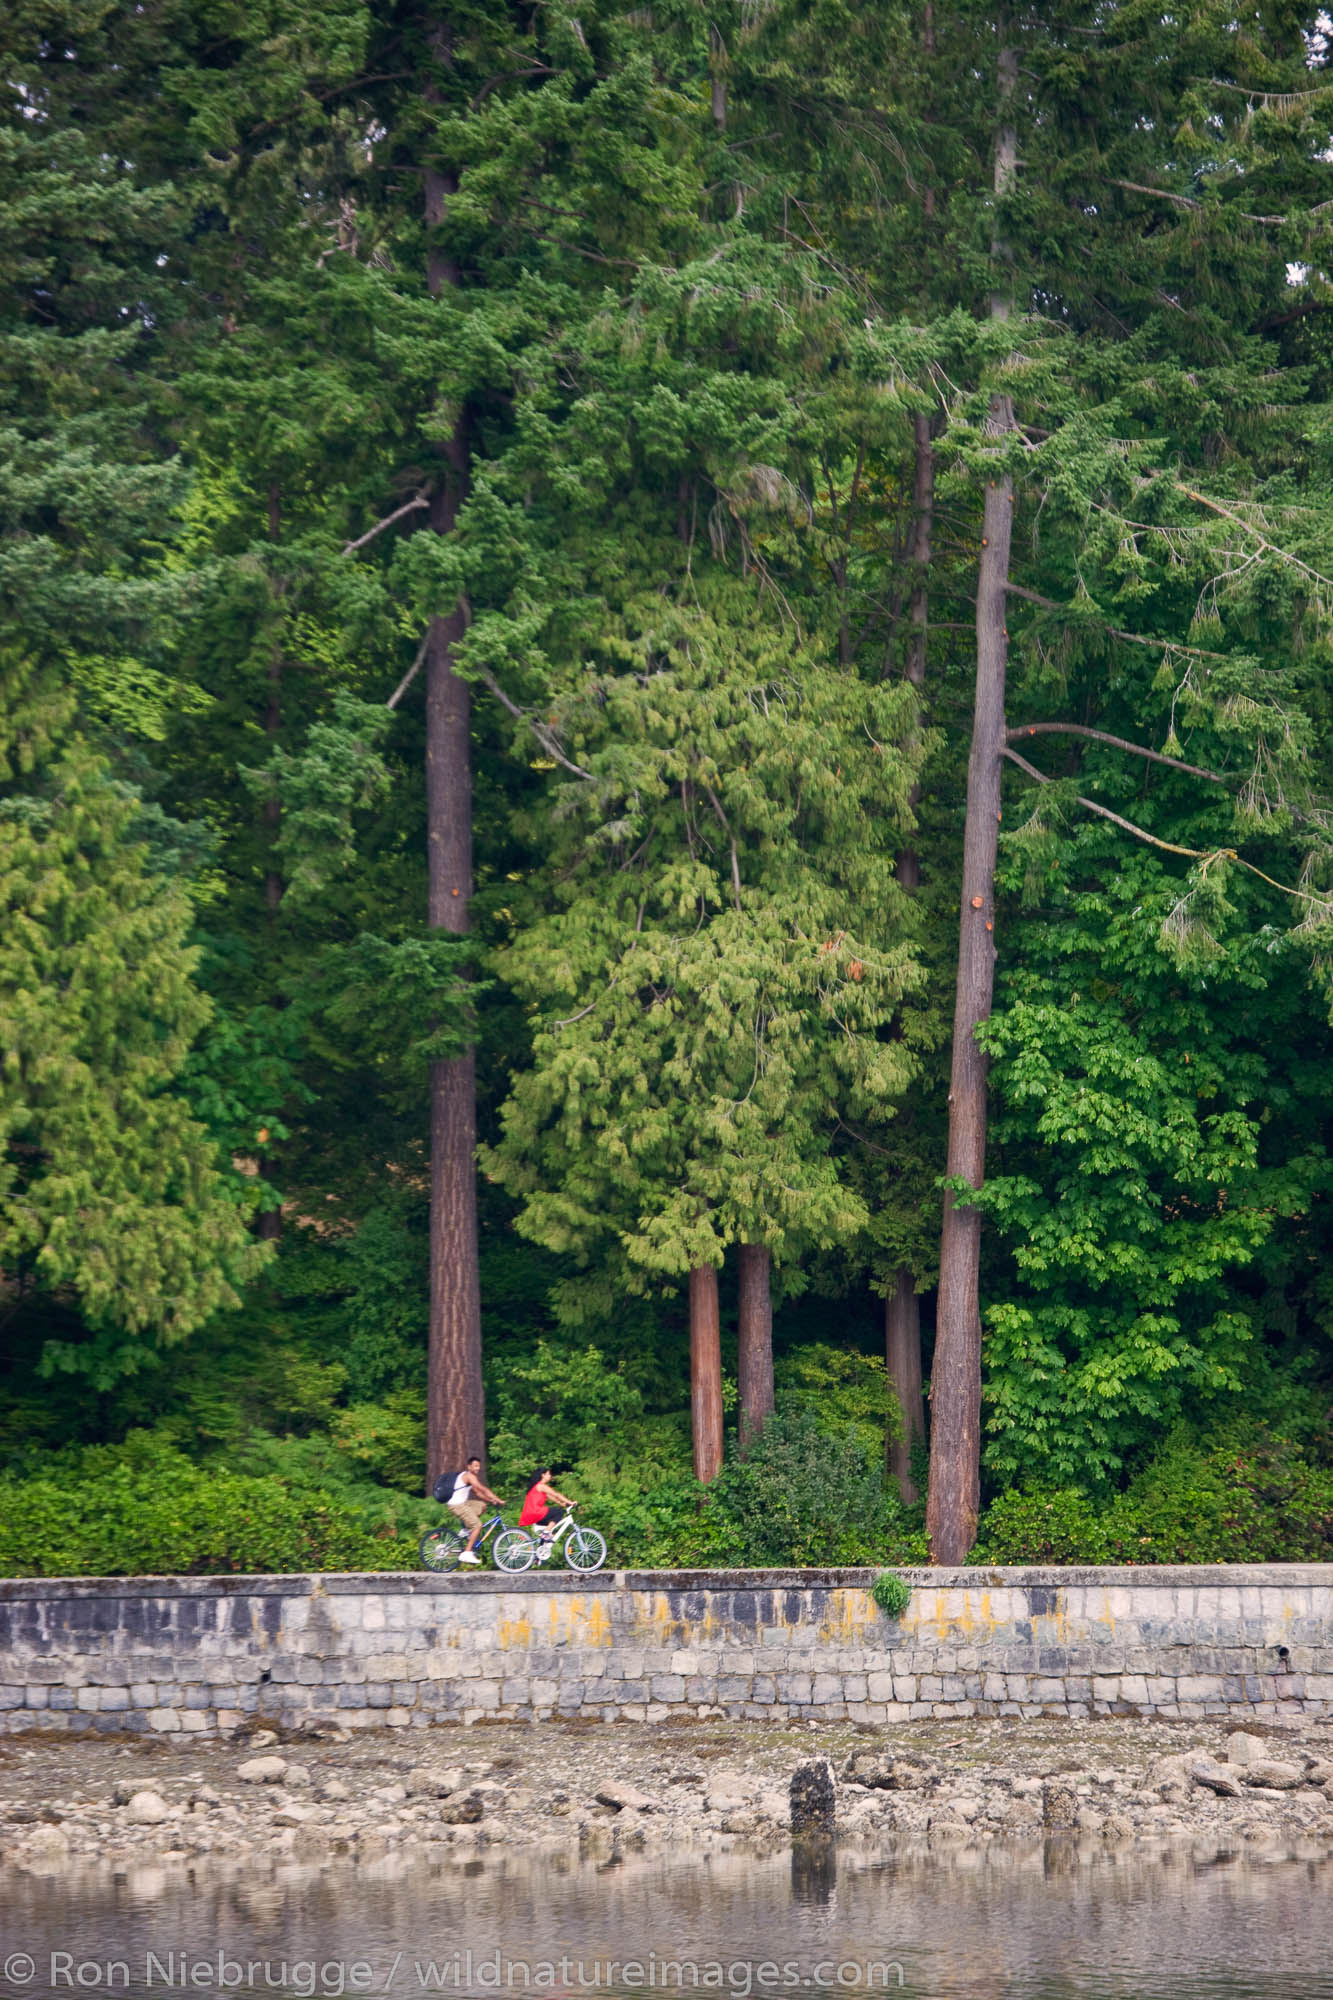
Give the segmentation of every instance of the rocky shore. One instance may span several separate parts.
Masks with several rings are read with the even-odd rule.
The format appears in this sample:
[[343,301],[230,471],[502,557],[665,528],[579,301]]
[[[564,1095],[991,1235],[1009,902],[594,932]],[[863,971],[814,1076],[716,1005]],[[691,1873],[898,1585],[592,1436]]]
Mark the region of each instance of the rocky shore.
[[1190,1835],[1225,1846],[1301,1840],[1333,1845],[1333,1723],[1217,1725],[1109,1718],[1095,1722],[925,1721],[884,1729],[812,1724],[771,1727],[714,1720],[657,1726],[561,1724],[347,1734],[332,1724],[283,1737],[260,1729],[222,1743],[26,1737],[0,1746],[0,1867],[48,1868],[74,1862],[219,1859],[378,1860],[395,1851],[554,1848],[594,1858],[683,1847],[779,1846],[790,1838],[791,1779],[797,1768],[827,1757],[836,1781],[836,1833],[850,1843],[966,1846],[1067,1834],[1112,1844]]

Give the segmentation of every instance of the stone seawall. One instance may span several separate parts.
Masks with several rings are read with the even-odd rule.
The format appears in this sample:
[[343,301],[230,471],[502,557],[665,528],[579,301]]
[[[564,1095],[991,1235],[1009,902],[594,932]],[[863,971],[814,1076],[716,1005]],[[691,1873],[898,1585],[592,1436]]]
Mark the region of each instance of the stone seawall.
[[1223,1715],[1277,1720],[1333,1714],[1333,1565],[1170,1569],[1020,1569],[900,1571],[914,1593],[900,1620],[887,1619],[871,1600],[868,1571],[604,1572],[594,1577],[395,1574],[0,1581],[0,1734],[35,1729],[224,1733],[260,1721],[291,1729],[332,1718],[349,1727],[413,1727],[569,1716],[646,1721],[699,1716],[841,1719],[872,1724],[925,1717],[1141,1714],[1184,1719]]

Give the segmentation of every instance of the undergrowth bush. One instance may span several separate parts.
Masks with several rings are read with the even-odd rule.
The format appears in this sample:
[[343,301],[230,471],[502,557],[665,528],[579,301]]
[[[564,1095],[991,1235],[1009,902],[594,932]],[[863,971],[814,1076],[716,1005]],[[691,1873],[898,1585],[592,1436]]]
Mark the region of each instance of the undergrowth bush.
[[198,1465],[159,1440],[139,1434],[121,1447],[92,1449],[82,1455],[61,1453],[62,1464],[45,1477],[0,1479],[0,1576],[184,1574],[414,1568],[423,1503],[385,1503],[387,1496],[351,1504],[346,1493]]
[[986,1511],[973,1561],[997,1563],[1180,1564],[1333,1560],[1333,1469],[1316,1462],[1305,1444],[1259,1423],[1236,1423],[1203,1439],[1178,1431],[1120,1495],[1096,1499],[1075,1489],[1015,1491],[999,1496]]

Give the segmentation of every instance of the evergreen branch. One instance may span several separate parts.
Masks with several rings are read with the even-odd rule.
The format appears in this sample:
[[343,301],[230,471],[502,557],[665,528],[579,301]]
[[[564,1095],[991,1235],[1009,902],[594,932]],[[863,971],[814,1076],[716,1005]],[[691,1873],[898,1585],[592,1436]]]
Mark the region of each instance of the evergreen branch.
[[478,676],[511,716],[529,727],[543,749],[557,762],[575,776],[590,782],[595,782],[594,774],[572,762],[561,750],[551,730],[540,722],[528,711],[514,703],[488,669],[479,666],[474,669]]
[[[1186,210],[1201,211],[1206,205],[1198,200],[1171,191],[1121,179],[1112,179],[1109,185],[1166,200]],[[1282,226],[1293,218],[1289,215],[1269,215],[1229,209],[1228,214],[1239,214],[1241,219],[1268,226]],[[1157,295],[1163,302],[1182,310],[1177,303],[1159,290]]]
[[[1141,841],[1167,852],[1195,859],[1206,860],[1219,853],[1233,854],[1231,850],[1199,850],[1167,842],[1139,827],[1108,808],[1082,795],[1076,795],[1076,802],[1093,813],[1109,820]],[[1044,785],[1059,782],[1052,777],[1043,773],[1006,744],[1001,752],[1037,782]]]
[[341,550],[341,555],[347,556],[361,549],[392,525],[410,513],[429,506],[429,497],[424,494],[419,494],[380,521],[358,538],[347,543]]
[[1041,734],[1072,735],[1099,742],[1130,753],[1149,761],[1163,765],[1217,784],[1229,783],[1225,776],[1201,767],[1195,767],[1181,760],[1088,726],[1049,721],[1026,724],[1006,730],[1006,740],[1012,742],[1026,736]]
[[1135,182],[1113,178],[1110,184],[1124,190],[1164,199],[1188,210],[1199,210],[1203,205],[1200,201],[1166,190]]
[[[1232,656],[1218,651],[1200,648],[1178,640],[1131,632],[1102,622],[1107,635],[1117,640],[1163,650],[1188,658],[1223,661]],[[1010,581],[1005,584],[1005,592],[1042,609],[1077,617],[1083,616],[1076,607],[1064,604]],[[1145,532],[1161,532],[1150,524],[1135,524]]]
[[1232,522],[1257,542],[1261,551],[1271,554],[1299,571],[1322,588],[1333,590],[1333,581],[1297,557],[1271,543],[1263,533],[1231,509],[1177,480],[1173,482],[1174,489],[1215,514]]
[[[1077,803],[1089,811],[1110,821],[1139,840],[1166,852],[1198,860],[1206,864],[1221,859],[1233,861],[1285,895],[1320,903],[1324,898],[1304,888],[1284,885],[1247,860],[1234,849],[1225,847],[1200,850],[1164,841],[1104,806],[1082,795],[1075,795]],[[1037,782],[1044,785],[1059,782],[1030,763],[1006,744],[1001,752]]]
[[407,672],[384,705],[391,710],[395,709],[415,678],[426,657],[429,645],[430,632],[429,627]]
[[1272,92],[1213,77],[1210,81],[1210,87],[1244,95],[1249,101],[1277,107],[1284,111],[1301,102],[1314,101],[1327,96],[1333,88],[1333,84],[1325,83],[1307,91],[1295,92]]

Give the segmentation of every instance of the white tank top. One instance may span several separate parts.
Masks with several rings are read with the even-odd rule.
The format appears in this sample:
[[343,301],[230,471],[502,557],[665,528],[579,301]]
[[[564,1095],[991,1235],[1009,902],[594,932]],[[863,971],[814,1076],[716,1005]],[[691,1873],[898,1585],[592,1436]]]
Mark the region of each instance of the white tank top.
[[460,1471],[456,1476],[453,1492],[448,1503],[452,1507],[457,1507],[464,1504],[473,1497],[466,1473]]

